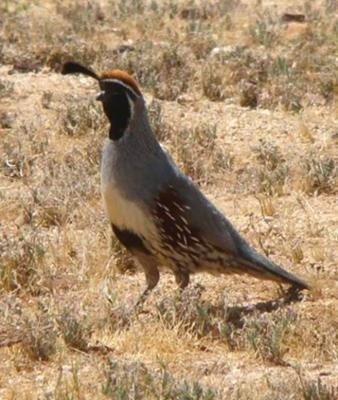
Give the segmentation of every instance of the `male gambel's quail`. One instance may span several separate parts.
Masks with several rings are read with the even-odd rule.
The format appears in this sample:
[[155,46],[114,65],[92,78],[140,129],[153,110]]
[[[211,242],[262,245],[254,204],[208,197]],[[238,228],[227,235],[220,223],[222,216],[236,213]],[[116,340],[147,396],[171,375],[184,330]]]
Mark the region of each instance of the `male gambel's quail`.
[[144,99],[136,82],[128,73],[118,70],[112,70],[104,73],[100,77],[92,71],[76,63],[68,62],[63,67],[63,74],[81,73],[94,78],[98,81],[101,90],[96,99],[102,101],[104,111],[110,122],[109,137],[104,144],[101,171],[101,188],[106,210],[116,237],[137,259],[144,269],[147,285],[143,298],[155,287],[159,280],[159,266],[168,267],[174,273],[178,286],[183,289],[189,284],[189,274],[204,271],[217,274],[236,273],[245,273],[264,279],[290,283],[301,289],[310,288],[306,283],[258,253],[243,239],[228,220],[201,192],[195,184],[181,172],[157,140],[150,126]]

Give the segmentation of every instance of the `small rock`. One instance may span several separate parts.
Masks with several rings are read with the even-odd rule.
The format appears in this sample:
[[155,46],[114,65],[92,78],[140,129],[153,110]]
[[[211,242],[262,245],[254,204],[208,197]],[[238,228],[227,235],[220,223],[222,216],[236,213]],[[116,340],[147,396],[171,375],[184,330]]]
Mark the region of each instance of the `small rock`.
[[2,112],[0,115],[0,128],[5,129],[9,129],[13,128],[15,120],[15,115],[14,113],[6,112]]
[[210,53],[210,57],[223,56],[227,56],[233,53],[236,49],[236,47],[234,46],[229,45],[227,46],[222,46],[213,48]]
[[284,13],[281,18],[282,22],[297,22],[301,23],[305,21],[305,15],[303,14],[288,13]]
[[186,104],[191,103],[195,100],[194,99],[191,95],[187,94],[182,94],[178,96],[177,101],[180,104]]
[[128,41],[128,42],[122,44],[117,47],[114,51],[115,53],[119,53],[119,54],[135,50],[135,46],[134,46],[132,41]]

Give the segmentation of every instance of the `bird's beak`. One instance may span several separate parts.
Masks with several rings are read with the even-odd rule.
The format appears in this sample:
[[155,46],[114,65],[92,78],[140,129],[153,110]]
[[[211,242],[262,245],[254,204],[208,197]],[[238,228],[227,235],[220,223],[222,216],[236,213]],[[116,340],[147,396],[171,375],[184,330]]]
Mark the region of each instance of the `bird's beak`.
[[98,101],[103,101],[105,95],[105,91],[103,90],[101,91],[97,94],[96,99]]

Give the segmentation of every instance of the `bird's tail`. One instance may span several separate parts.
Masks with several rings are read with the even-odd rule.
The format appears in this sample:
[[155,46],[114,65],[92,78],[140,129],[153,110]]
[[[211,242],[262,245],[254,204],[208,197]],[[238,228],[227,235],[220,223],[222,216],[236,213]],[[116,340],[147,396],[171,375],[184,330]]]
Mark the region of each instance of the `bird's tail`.
[[258,253],[253,249],[249,246],[245,246],[244,249],[242,247],[241,256],[244,264],[251,270],[246,271],[252,275],[256,275],[261,278],[264,278],[264,276],[268,279],[274,280],[280,282],[284,282],[292,284],[296,286],[300,289],[309,289],[310,287],[306,282],[294,275],[288,272],[264,256]]

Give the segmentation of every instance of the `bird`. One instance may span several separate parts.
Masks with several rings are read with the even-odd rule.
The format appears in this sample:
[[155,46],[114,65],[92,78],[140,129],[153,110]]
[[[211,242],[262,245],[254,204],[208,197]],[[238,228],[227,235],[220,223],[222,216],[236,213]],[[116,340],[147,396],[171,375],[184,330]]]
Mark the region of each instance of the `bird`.
[[160,272],[163,268],[170,269],[181,291],[189,285],[190,275],[201,272],[207,272],[215,275],[230,274],[245,274],[261,279],[291,284],[297,291],[311,288],[304,280],[289,272],[254,249],[238,232],[225,215],[206,197],[195,183],[179,169],[170,155],[156,138],[149,121],[146,104],[137,81],[126,71],[115,69],[104,72],[99,76],[93,70],[75,62],[69,61],[62,66],[62,74],[83,74],[94,79],[98,82],[100,89],[96,99],[102,103],[104,112],[109,122],[108,137],[103,145],[101,165],[101,192],[105,208],[115,236],[140,264],[145,274],[146,286],[140,297],[140,302],[144,300],[159,282]]

